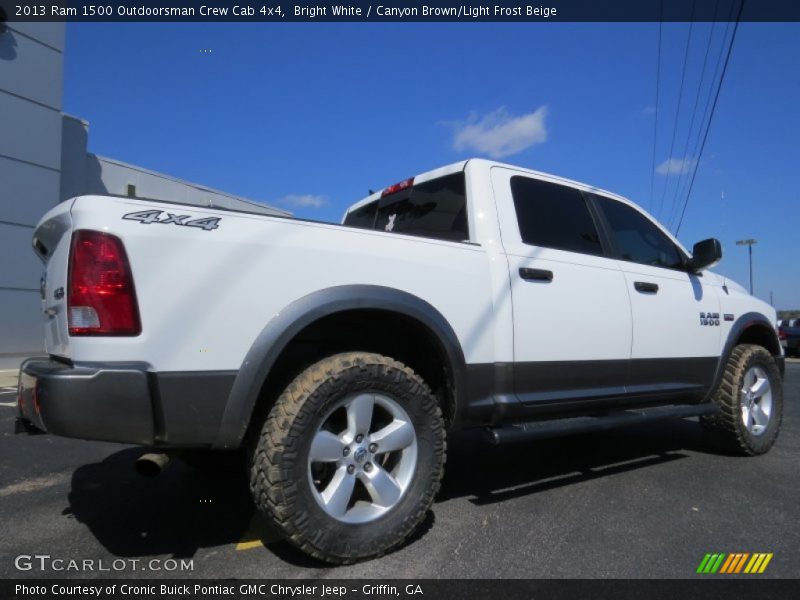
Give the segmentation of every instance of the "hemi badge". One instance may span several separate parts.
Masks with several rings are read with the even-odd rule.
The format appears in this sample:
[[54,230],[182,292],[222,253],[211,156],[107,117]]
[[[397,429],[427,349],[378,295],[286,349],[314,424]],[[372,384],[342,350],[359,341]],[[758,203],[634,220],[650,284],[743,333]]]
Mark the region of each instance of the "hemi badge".
[[734,319],[734,314],[726,313],[724,315],[724,320],[727,321],[733,321]]

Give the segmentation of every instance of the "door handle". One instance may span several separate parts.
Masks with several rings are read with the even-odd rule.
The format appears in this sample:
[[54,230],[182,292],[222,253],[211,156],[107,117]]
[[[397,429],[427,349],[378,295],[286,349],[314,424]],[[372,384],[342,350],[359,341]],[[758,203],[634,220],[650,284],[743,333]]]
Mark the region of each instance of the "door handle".
[[548,270],[529,268],[520,268],[519,273],[521,278],[528,281],[545,281],[549,282],[553,280],[553,272]]
[[658,284],[647,282],[635,281],[634,286],[637,291],[645,293],[657,293],[659,289]]

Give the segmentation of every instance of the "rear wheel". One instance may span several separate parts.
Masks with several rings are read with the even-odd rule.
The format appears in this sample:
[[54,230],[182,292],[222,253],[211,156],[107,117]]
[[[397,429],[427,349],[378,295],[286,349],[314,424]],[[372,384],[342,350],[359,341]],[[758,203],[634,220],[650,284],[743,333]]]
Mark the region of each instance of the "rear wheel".
[[781,426],[783,401],[782,378],[773,357],[764,347],[753,345],[738,345],[732,352],[713,400],[721,409],[718,414],[701,417],[701,424],[714,442],[725,450],[744,455],[756,455],[766,453],[776,441]]
[[402,543],[422,521],[439,488],[445,456],[444,428],[440,407],[423,380],[408,367],[388,357],[370,353],[354,352],[333,355],[307,368],[280,395],[264,424],[251,458],[250,485],[258,510],[277,525],[291,543],[313,556],[331,562],[344,563],[380,555]]

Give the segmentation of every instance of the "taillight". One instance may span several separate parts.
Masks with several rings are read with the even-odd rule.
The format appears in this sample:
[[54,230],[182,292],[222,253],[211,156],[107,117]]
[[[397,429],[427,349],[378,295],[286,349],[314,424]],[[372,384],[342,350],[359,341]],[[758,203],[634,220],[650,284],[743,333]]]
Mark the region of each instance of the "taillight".
[[385,197],[389,195],[393,194],[413,186],[414,178],[410,178],[400,182],[387,187],[382,191],[381,197]]
[[785,331],[781,328],[777,329],[778,333],[779,340],[783,340],[787,339],[787,335]]
[[68,287],[68,314],[69,334],[75,336],[99,335],[108,336],[135,336],[142,332],[132,274],[124,247],[120,239],[110,234],[88,230],[80,230],[73,233],[70,255]]

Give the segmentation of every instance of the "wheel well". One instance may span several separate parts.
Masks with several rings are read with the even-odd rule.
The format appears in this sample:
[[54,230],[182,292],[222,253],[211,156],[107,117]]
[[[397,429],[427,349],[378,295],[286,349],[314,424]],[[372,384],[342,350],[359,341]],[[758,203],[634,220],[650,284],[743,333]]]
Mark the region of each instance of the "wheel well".
[[779,355],[781,351],[775,332],[768,326],[756,323],[745,328],[736,341],[736,345],[743,344],[752,344],[761,346],[767,349],[772,355]]
[[270,370],[259,395],[254,415],[266,413],[286,386],[307,367],[323,358],[340,352],[353,351],[373,352],[387,356],[406,364],[424,379],[440,402],[446,425],[451,423],[455,413],[455,400],[453,376],[446,351],[436,335],[424,324],[413,318],[398,312],[373,309],[358,309],[338,312],[316,320],[297,333],[283,349]]

